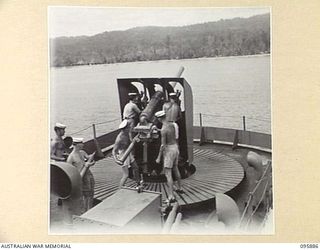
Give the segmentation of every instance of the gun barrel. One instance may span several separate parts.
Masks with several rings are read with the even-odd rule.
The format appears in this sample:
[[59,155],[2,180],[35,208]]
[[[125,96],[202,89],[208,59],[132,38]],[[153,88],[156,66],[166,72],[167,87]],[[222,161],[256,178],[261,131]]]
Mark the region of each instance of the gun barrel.
[[159,91],[157,91],[152,97],[146,108],[141,112],[140,117],[140,121],[144,119],[151,121],[151,120],[153,116],[156,111],[159,104],[160,103],[163,96],[163,92]]

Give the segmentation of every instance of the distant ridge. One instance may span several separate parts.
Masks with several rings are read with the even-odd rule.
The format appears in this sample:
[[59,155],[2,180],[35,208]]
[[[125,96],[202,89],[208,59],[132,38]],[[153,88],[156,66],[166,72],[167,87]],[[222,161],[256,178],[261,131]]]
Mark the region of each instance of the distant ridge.
[[51,59],[51,65],[56,67],[93,64],[116,63],[138,61],[145,61],[171,59],[181,59],[207,57],[248,55],[270,53],[270,14],[264,14],[246,18],[237,18],[178,27],[161,27],[149,26],[132,28],[124,31],[117,31],[105,32],[92,36],[62,37],[50,39]]

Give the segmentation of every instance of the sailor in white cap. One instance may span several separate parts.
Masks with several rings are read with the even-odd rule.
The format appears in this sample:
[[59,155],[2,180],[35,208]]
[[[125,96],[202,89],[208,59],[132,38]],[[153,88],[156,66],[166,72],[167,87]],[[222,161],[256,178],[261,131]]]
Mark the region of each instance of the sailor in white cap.
[[155,115],[162,124],[161,133],[161,144],[160,148],[159,153],[156,159],[156,163],[160,164],[162,156],[163,158],[163,164],[165,175],[167,179],[168,187],[168,202],[174,202],[175,198],[173,194],[173,182],[172,173],[173,171],[177,180],[177,188],[176,192],[183,193],[181,186],[181,180],[180,173],[178,169],[179,149],[177,142],[176,135],[176,131],[175,127],[172,122],[169,122],[166,118],[166,114],[163,110],[155,113]]
[[181,111],[180,107],[178,103],[178,97],[176,92],[173,92],[169,93],[169,102],[164,103],[163,108],[164,112],[165,110],[167,120],[173,122],[177,122],[181,117]]
[[119,159],[121,158],[128,148],[130,144],[129,134],[130,126],[129,128],[129,123],[127,119],[125,119],[120,123],[119,128],[121,130],[116,139],[114,144],[112,153],[114,159],[117,164],[121,165],[122,173],[122,177],[120,181],[120,188],[124,185],[129,176],[129,168],[133,167],[132,168],[133,172],[133,176],[138,186],[140,182],[139,168],[131,151],[127,158],[122,163]]
[[128,120],[129,128],[129,136],[131,142],[134,136],[132,129],[137,125],[139,119],[139,115],[141,111],[138,106],[137,104],[139,100],[140,97],[138,93],[134,92],[132,92],[128,94],[129,100],[129,102],[125,105],[123,113],[123,119],[124,119]]
[[139,94],[135,92],[132,92],[128,93],[128,96],[133,96],[134,97],[138,95]]
[[156,118],[160,118],[165,116],[166,114],[164,110],[161,110],[157,112],[156,111],[155,116]]
[[84,144],[84,139],[82,138],[78,138],[74,137],[73,140],[73,144],[75,145],[81,143],[79,144]]
[[71,164],[77,168],[79,172],[79,173],[83,172],[84,168],[86,169],[84,174],[82,177],[82,187],[83,203],[81,207],[82,213],[87,211],[91,208],[93,207],[93,203],[94,191],[95,182],[94,177],[89,168],[95,164],[95,161],[93,160],[93,156],[94,155],[90,156],[84,151],[84,139],[82,138],[73,138],[73,149],[72,151],[68,157],[67,162]]
[[66,127],[67,126],[61,123],[56,122],[58,123],[55,124],[55,128],[65,129]]
[[170,92],[169,95],[169,97],[176,97],[177,95],[177,93],[175,92]]
[[66,148],[63,139],[65,132],[66,125],[57,122],[54,127],[54,129],[56,136],[51,141],[50,154],[50,158],[53,160],[60,161],[64,161],[66,160],[64,156],[65,154]]

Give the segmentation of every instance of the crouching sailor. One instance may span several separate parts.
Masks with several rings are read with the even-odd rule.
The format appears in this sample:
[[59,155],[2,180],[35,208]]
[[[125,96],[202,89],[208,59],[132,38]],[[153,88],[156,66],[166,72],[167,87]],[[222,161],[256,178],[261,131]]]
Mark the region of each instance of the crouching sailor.
[[83,208],[84,212],[88,211],[89,209],[93,207],[93,203],[94,191],[95,181],[93,175],[90,170],[89,167],[90,167],[95,164],[95,162],[92,158],[94,157],[88,155],[83,149],[84,145],[83,138],[73,138],[73,149],[67,160],[67,162],[71,164],[77,168],[79,172],[83,174],[82,179],[82,186],[83,204]]
[[[124,185],[129,176],[129,168],[133,167],[132,168],[133,177],[137,183],[137,187],[139,185],[140,181],[139,168],[131,151],[130,153],[123,163],[118,160],[121,158],[128,148],[130,144],[129,134],[131,128],[129,123],[127,119],[123,120],[119,126],[121,130],[116,139],[113,148],[113,152],[112,150],[113,157],[116,163],[122,166],[122,177],[120,181],[120,188]],[[136,141],[136,138],[132,139]]]

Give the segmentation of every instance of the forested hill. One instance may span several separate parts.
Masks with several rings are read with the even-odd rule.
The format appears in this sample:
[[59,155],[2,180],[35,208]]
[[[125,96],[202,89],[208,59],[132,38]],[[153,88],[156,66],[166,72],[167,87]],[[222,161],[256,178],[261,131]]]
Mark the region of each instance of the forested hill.
[[91,64],[97,64],[168,59],[179,59],[222,56],[250,55],[270,52],[270,14],[265,14],[246,18],[238,18],[179,27],[142,27],[134,28],[124,31],[114,31],[101,33],[93,36],[63,37],[55,38],[50,40],[51,54],[51,66],[65,66]]

